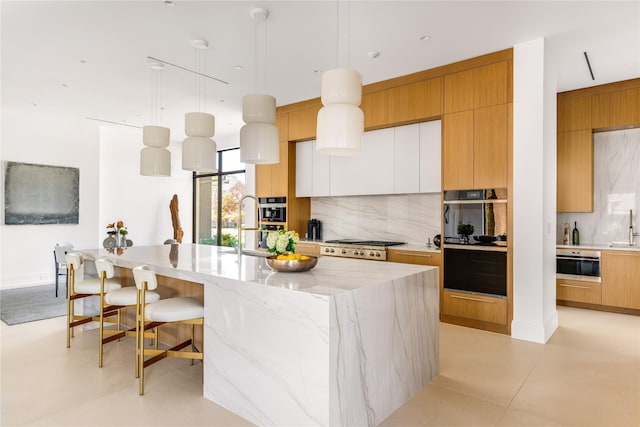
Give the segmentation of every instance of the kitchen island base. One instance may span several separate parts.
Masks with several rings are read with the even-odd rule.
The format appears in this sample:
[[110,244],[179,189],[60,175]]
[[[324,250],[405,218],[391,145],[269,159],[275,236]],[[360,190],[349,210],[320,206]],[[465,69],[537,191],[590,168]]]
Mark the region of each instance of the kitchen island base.
[[[391,414],[439,373],[438,268],[405,266],[416,271],[406,271],[404,277],[389,278],[345,293],[316,285],[304,292],[292,292],[287,289],[244,283],[219,278],[213,283],[205,283],[205,351],[204,396],[258,425],[375,426]],[[358,267],[384,269],[386,264],[355,260],[331,260],[332,267],[314,269],[307,276],[319,283],[332,283],[321,279],[328,275],[340,276],[340,282],[351,276],[356,282]],[[278,273],[281,280],[293,280],[294,273]]]

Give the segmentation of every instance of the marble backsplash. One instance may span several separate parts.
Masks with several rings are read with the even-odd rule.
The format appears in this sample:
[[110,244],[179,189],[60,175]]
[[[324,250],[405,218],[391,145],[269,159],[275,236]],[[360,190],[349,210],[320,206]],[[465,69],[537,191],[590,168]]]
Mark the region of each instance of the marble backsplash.
[[633,209],[633,222],[636,233],[640,230],[638,222],[640,206],[640,129],[626,129],[626,130],[598,133],[594,134],[594,211],[590,213],[558,213],[557,218],[557,243],[561,244],[563,239],[563,228],[565,222],[569,224],[572,231],[576,220],[581,244],[608,244],[612,242],[628,242],[629,210]]
[[428,237],[432,239],[436,234],[440,234],[441,222],[441,193],[430,193],[428,194],[412,194],[377,196],[322,197],[311,199],[311,218],[316,218],[322,222],[323,240],[355,238],[361,239],[401,241],[407,243],[424,245]]

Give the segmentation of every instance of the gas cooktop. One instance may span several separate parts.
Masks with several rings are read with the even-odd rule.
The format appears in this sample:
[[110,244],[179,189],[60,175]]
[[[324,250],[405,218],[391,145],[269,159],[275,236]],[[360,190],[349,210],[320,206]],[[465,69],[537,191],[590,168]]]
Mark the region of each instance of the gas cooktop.
[[336,244],[349,245],[372,246],[377,246],[384,247],[400,245],[404,244],[405,242],[384,241],[374,240],[349,239],[348,239],[339,239],[335,240],[328,240],[323,243]]

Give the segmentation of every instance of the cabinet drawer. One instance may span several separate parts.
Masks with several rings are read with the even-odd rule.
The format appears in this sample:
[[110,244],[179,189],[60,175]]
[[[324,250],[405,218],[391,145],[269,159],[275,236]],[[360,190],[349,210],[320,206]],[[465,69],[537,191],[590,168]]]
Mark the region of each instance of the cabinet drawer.
[[302,242],[298,242],[295,249],[295,252],[303,255],[314,256],[320,256],[320,246],[318,243]]
[[560,300],[596,304],[601,304],[602,300],[602,291],[601,284],[597,283],[573,280],[561,279],[556,279],[556,299]]
[[453,316],[470,319],[505,325],[507,320],[507,303],[506,299],[489,297],[488,296],[446,291],[446,289],[443,294],[443,314]]
[[435,266],[440,267],[441,263],[441,254],[433,252],[406,251],[389,249],[388,254],[388,262],[394,262],[412,264],[420,265]]

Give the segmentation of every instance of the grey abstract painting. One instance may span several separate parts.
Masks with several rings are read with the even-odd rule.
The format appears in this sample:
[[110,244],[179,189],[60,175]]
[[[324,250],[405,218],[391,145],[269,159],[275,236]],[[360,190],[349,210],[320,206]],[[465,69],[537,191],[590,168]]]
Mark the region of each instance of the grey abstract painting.
[[4,224],[9,225],[38,224],[79,224],[79,168],[32,164],[15,162],[4,162],[4,191],[5,197]]

